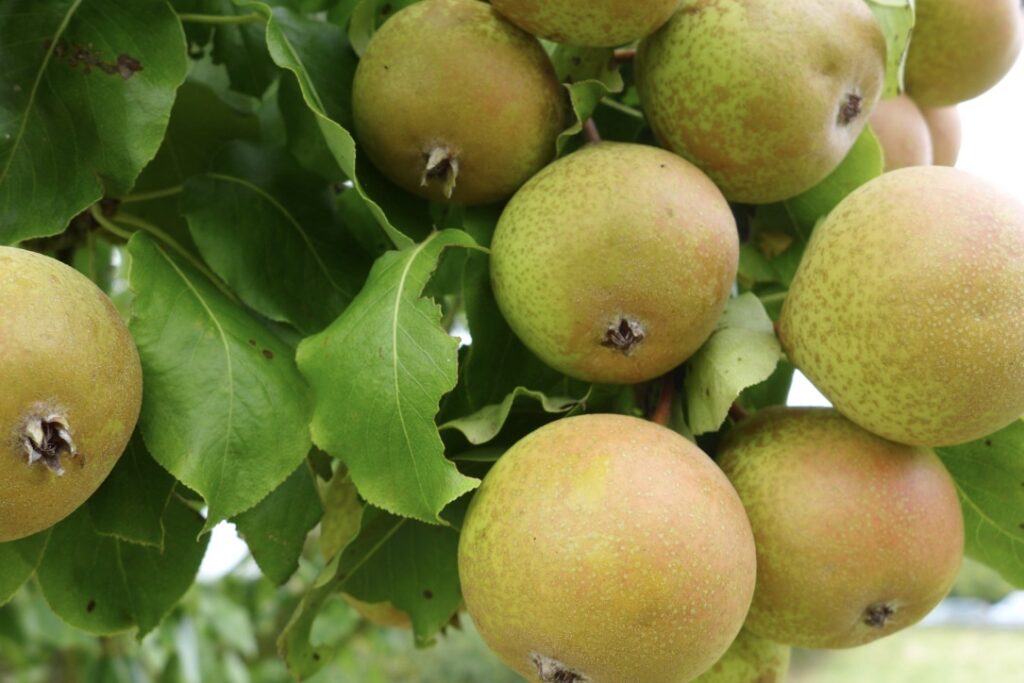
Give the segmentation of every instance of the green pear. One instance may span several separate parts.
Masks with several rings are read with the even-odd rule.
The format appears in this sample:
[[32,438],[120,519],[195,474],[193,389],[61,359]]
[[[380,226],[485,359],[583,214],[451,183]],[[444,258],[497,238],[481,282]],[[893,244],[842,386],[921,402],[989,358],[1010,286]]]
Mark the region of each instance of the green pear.
[[738,262],[738,237],[734,218],[721,192],[698,168],[670,152],[644,145],[604,143],[588,146],[548,166],[524,186],[507,205],[496,228],[491,249],[491,277],[498,306],[517,336],[546,363],[572,377],[600,383],[637,383],[657,377],[678,366],[697,350],[714,330],[734,283]]
[[791,648],[757,636],[743,629],[724,656],[707,672],[695,679],[694,683],[782,683],[786,678],[790,662]]
[[886,44],[879,24],[863,0],[805,0],[801,2],[780,2],[776,0],[684,0],[677,15],[639,46],[635,70],[639,95],[649,123],[662,145],[694,162],[712,178],[730,201],[759,204],[782,200],[797,195],[818,183],[837,167],[858,137],[882,91],[885,75]]
[[556,42],[579,46],[611,47],[635,41],[650,34],[668,20],[680,4],[680,0],[546,0],[542,2],[535,0],[492,0],[492,5],[511,21],[530,33]]
[[1024,204],[968,173],[944,167],[915,167],[888,173],[867,183],[842,201],[812,235],[782,310],[779,336],[790,358],[844,415],[870,431],[901,443],[936,446],[964,443],[995,432],[1024,415],[1024,228]]
[[500,458],[474,496],[465,519],[459,546],[459,574],[467,608],[485,641],[505,663],[529,679],[546,683],[602,683],[606,682],[685,683],[706,670],[726,651],[742,626],[750,601],[756,572],[753,539],[741,502],[721,471],[706,454],[675,432],[642,419],[619,415],[586,415],[558,420],[523,438]]
[[0,246],[0,543],[26,537],[53,526],[83,504],[105,480],[124,451],[136,425],[142,403],[142,371],[139,354],[127,327],[108,297],[83,274],[55,259],[26,250]]
[[987,91],[1002,79],[1014,64],[1024,42],[1024,29],[1019,0],[916,0],[917,19],[913,31],[905,69],[906,90],[922,107],[936,107],[950,105],[971,99]]
[[356,137],[369,158],[391,180],[408,191],[433,200],[472,204],[487,203],[505,199],[554,157],[556,140],[568,121],[567,99],[546,53],[537,40],[502,18],[487,4],[473,0],[423,0],[396,13],[373,36],[358,67],[353,85],[352,104]]
[[960,116],[956,105],[947,107],[929,108],[922,109],[922,113],[928,125],[931,138],[934,156],[933,163],[937,165],[954,167],[958,159],[962,140],[962,126]]
[[752,633],[779,643],[808,648],[845,648],[865,644],[918,622],[947,595],[956,577],[963,557],[964,535],[963,518],[954,482],[936,455],[929,449],[896,444],[864,431],[832,409],[799,409],[779,407],[762,410],[732,430],[721,447],[719,462],[744,502],[757,546],[757,583],[746,627]]
[[895,98],[879,102],[870,118],[870,125],[883,148],[886,171],[912,166],[930,165],[933,160],[932,140],[930,130],[922,112],[908,96],[901,95]]

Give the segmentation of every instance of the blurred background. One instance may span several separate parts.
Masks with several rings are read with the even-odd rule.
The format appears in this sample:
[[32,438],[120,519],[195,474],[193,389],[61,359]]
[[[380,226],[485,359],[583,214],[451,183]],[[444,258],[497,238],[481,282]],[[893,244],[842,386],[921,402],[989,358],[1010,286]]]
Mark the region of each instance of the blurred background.
[[[198,582],[161,626],[139,643],[129,635],[93,638],[66,626],[50,613],[38,591],[30,585],[0,610],[0,683],[55,683],[92,682],[277,683],[291,680],[282,661],[277,657],[275,641],[304,591],[316,576],[317,567],[305,566],[283,588],[275,588],[262,578],[232,526],[224,523],[215,530]],[[977,683],[1014,683],[1024,679],[1024,591],[1015,592],[996,573],[967,560],[952,595],[920,625],[866,647],[845,651],[796,651],[789,680],[798,683]],[[510,683],[523,680],[500,664],[483,644],[468,618],[463,617],[460,627],[449,628],[434,648],[416,650],[409,631],[371,626],[339,598],[329,604],[315,623],[314,642],[342,645],[342,655],[310,681],[381,683]],[[1020,60],[1012,72],[996,87],[977,100],[960,105],[964,135],[959,167],[985,178],[1024,199],[1024,60]],[[799,374],[788,399],[791,405],[828,405],[827,401]]]

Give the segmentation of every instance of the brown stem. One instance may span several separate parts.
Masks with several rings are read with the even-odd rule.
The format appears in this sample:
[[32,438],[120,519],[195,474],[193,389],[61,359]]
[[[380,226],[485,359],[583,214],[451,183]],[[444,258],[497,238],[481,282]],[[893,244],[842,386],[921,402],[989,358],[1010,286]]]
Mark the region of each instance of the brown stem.
[[627,63],[632,61],[636,57],[637,50],[632,48],[616,49],[614,55],[614,60],[618,63]]
[[738,422],[744,420],[749,417],[748,411],[739,404],[734,402],[730,408],[728,414],[734,421]]
[[602,139],[596,124],[592,118],[588,118],[584,123],[583,130],[584,135],[589,142],[594,143],[600,143]]
[[671,375],[666,375],[662,380],[661,390],[658,402],[650,416],[651,421],[662,426],[668,426],[671,416],[671,410],[675,392],[673,379]]

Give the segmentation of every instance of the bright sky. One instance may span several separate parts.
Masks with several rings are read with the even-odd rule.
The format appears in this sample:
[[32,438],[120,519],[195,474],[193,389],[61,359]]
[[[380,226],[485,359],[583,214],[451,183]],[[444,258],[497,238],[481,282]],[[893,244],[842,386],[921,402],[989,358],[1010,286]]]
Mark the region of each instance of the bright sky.
[[[981,97],[959,106],[963,122],[963,143],[958,168],[969,171],[990,181],[1024,200],[1024,59],[1020,59],[1010,74],[994,88]],[[246,544],[238,537],[233,525],[223,522],[213,530],[209,548],[199,572],[199,581],[214,581],[229,572],[248,555]],[[788,400],[789,405],[816,406],[829,406],[828,402],[803,375],[797,373]]]

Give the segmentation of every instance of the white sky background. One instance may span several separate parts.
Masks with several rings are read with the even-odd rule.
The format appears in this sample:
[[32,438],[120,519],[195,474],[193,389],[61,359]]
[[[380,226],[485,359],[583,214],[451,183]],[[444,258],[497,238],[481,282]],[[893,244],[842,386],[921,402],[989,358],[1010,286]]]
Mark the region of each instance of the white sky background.
[[[963,145],[957,167],[982,177],[1024,200],[1024,59],[1020,59],[1011,73],[993,89],[973,101],[960,105],[963,127]],[[214,529],[207,554],[199,571],[199,581],[213,581],[226,574],[247,557],[248,551],[243,541],[238,538],[233,525],[223,522]],[[829,406],[828,402],[803,375],[797,373],[788,400],[789,405],[812,406]]]

